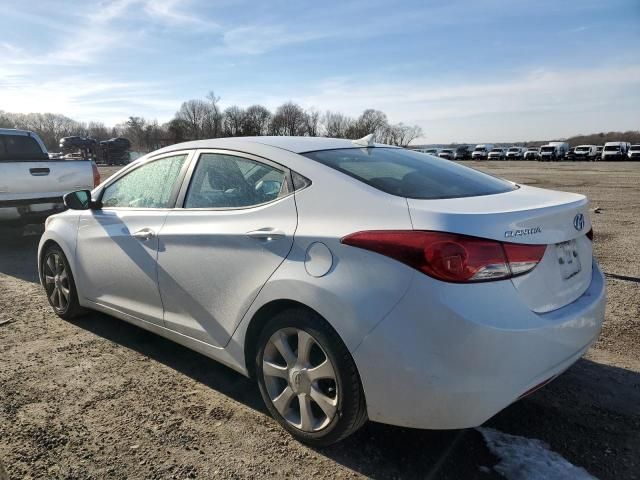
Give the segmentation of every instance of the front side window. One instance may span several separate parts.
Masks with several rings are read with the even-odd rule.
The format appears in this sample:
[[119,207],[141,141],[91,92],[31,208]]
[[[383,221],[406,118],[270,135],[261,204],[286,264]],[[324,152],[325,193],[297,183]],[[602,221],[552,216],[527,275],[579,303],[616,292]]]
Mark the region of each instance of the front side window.
[[173,206],[169,204],[173,190],[187,155],[182,154],[153,161],[137,168],[106,187],[102,196],[103,207],[151,208],[168,208]]
[[191,183],[184,204],[184,208],[237,208],[254,206],[269,202],[286,193],[285,172],[266,164],[245,158],[230,155],[214,153],[203,153],[200,158],[193,174]]
[[507,192],[517,188],[512,183],[455,163],[403,149],[375,147],[317,151],[303,154],[305,156],[341,172],[387,193],[408,198],[423,199],[435,199],[465,197],[495,194]]

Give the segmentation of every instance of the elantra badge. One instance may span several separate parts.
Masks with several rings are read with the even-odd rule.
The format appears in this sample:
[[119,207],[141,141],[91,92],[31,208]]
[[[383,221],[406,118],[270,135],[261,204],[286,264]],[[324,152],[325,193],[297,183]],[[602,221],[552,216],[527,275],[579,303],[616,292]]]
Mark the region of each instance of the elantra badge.
[[505,234],[505,238],[519,237],[524,236],[540,233],[542,232],[542,231],[541,227],[537,226],[539,227],[534,227],[530,228],[515,230],[506,231]]
[[581,231],[584,227],[585,221],[584,216],[581,212],[574,217],[573,224],[575,229],[579,231]]

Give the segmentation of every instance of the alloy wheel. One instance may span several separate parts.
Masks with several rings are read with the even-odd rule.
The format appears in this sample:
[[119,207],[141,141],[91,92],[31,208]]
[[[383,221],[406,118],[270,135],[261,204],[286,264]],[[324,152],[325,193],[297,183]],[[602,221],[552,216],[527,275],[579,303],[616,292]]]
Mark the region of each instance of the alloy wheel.
[[71,286],[68,269],[60,254],[56,252],[52,252],[46,258],[44,265],[44,274],[45,286],[48,297],[51,304],[57,311],[63,312],[68,308],[71,298]]
[[262,372],[267,391],[272,404],[283,418],[292,426],[305,432],[317,432],[329,425],[336,416],[340,392],[337,387],[335,368],[326,352],[315,338],[305,331],[297,328],[287,327],[276,331],[269,339],[265,346],[262,362]]

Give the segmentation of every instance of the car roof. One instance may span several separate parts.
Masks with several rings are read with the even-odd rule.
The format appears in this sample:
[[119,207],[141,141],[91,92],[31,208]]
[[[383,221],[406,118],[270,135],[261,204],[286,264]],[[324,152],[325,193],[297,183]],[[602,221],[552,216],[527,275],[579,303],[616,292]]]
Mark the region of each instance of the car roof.
[[[254,137],[234,137],[200,140],[185,142],[172,145],[153,152],[153,154],[169,152],[174,150],[195,149],[213,149],[217,148],[226,149],[238,149],[242,150],[248,147],[260,145],[266,145],[289,151],[295,153],[303,153],[321,150],[325,150],[351,148],[363,148],[362,145],[355,144],[352,140],[322,137],[275,136],[258,136]],[[375,143],[373,147],[396,148],[400,148],[388,145]]]
[[0,135],[14,135],[31,136],[32,132],[25,130],[6,128],[0,128]]

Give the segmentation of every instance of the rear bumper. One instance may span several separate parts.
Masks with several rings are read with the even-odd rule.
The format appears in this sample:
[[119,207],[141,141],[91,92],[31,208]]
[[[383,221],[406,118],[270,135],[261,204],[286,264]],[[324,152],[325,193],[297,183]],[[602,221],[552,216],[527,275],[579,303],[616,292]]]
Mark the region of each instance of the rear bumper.
[[409,427],[435,429],[467,428],[480,425],[535,386],[563,372],[583,355],[599,334],[604,317],[605,299],[605,284],[603,275],[594,261],[591,285],[583,295],[571,304],[546,314],[535,314],[521,302],[511,282],[493,282],[471,285],[444,284],[417,273],[412,286],[400,303],[363,341],[353,354],[361,376],[366,397],[369,418],[374,421]]
[[49,216],[66,210],[61,197],[50,197],[46,198],[29,199],[11,200],[4,200],[0,201],[0,224],[5,225],[21,225],[41,223]]

